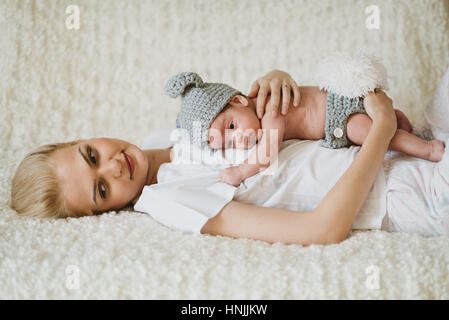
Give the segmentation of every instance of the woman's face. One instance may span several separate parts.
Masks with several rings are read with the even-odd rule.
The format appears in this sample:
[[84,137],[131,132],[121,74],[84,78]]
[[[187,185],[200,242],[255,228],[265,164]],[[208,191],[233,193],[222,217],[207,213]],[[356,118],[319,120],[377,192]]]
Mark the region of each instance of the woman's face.
[[[64,196],[70,208],[81,216],[91,214],[95,214],[124,208],[141,194],[143,188],[146,184],[149,166],[147,156],[140,148],[123,140],[107,138],[96,138],[98,139],[79,140],[77,144],[57,151],[52,156],[56,169],[56,174]],[[131,176],[129,164],[125,155],[129,156],[132,160],[134,169]]]

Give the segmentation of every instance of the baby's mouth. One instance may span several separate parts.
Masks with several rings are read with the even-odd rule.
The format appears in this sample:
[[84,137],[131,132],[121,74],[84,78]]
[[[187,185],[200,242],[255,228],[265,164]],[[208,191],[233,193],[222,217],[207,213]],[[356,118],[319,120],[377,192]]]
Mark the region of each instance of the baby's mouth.
[[257,138],[255,134],[251,134],[250,136],[245,135],[240,142],[235,142],[235,146],[237,146],[237,148],[249,149],[253,147],[257,142]]

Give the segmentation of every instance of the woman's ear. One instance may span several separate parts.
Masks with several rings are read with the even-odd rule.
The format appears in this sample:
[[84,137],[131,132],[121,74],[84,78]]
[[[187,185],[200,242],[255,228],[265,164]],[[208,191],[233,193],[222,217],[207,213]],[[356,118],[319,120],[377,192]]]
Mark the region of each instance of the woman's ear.
[[245,107],[249,105],[248,99],[245,97],[241,95],[235,95],[234,98],[233,96],[229,102],[232,106],[243,106]]

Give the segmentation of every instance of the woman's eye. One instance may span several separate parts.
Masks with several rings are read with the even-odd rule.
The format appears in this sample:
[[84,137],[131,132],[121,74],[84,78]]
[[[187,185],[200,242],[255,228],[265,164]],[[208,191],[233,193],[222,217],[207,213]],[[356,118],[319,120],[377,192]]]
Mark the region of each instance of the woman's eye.
[[[89,146],[87,149],[88,156],[93,163],[95,164],[96,162],[95,154],[93,153],[91,148]],[[94,156],[91,156],[92,155]]]
[[106,190],[103,184],[102,183],[99,187],[99,191],[102,198],[105,199],[106,195]]
[[231,129],[233,130],[234,128],[234,123],[232,122],[231,121],[230,128]]

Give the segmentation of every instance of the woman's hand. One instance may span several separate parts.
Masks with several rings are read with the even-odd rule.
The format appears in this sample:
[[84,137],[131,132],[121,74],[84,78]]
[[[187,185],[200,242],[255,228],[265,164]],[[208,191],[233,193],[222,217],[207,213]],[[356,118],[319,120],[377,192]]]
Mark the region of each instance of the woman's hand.
[[[249,98],[253,98],[257,96],[257,115],[260,120],[266,112],[271,112],[272,116],[276,117],[279,111],[279,106],[281,91],[282,89],[282,114],[286,116],[290,103],[292,91],[293,93],[293,105],[298,108],[300,100],[300,93],[299,88],[295,81],[288,73],[278,70],[273,70],[252,83],[251,89],[248,95]],[[271,91],[270,109],[266,109],[266,98]]]
[[394,134],[397,128],[397,120],[396,115],[393,108],[393,103],[391,99],[381,90],[376,90],[376,92],[370,92],[364,99],[364,106],[368,114],[373,121],[373,123],[380,123],[387,128]]

